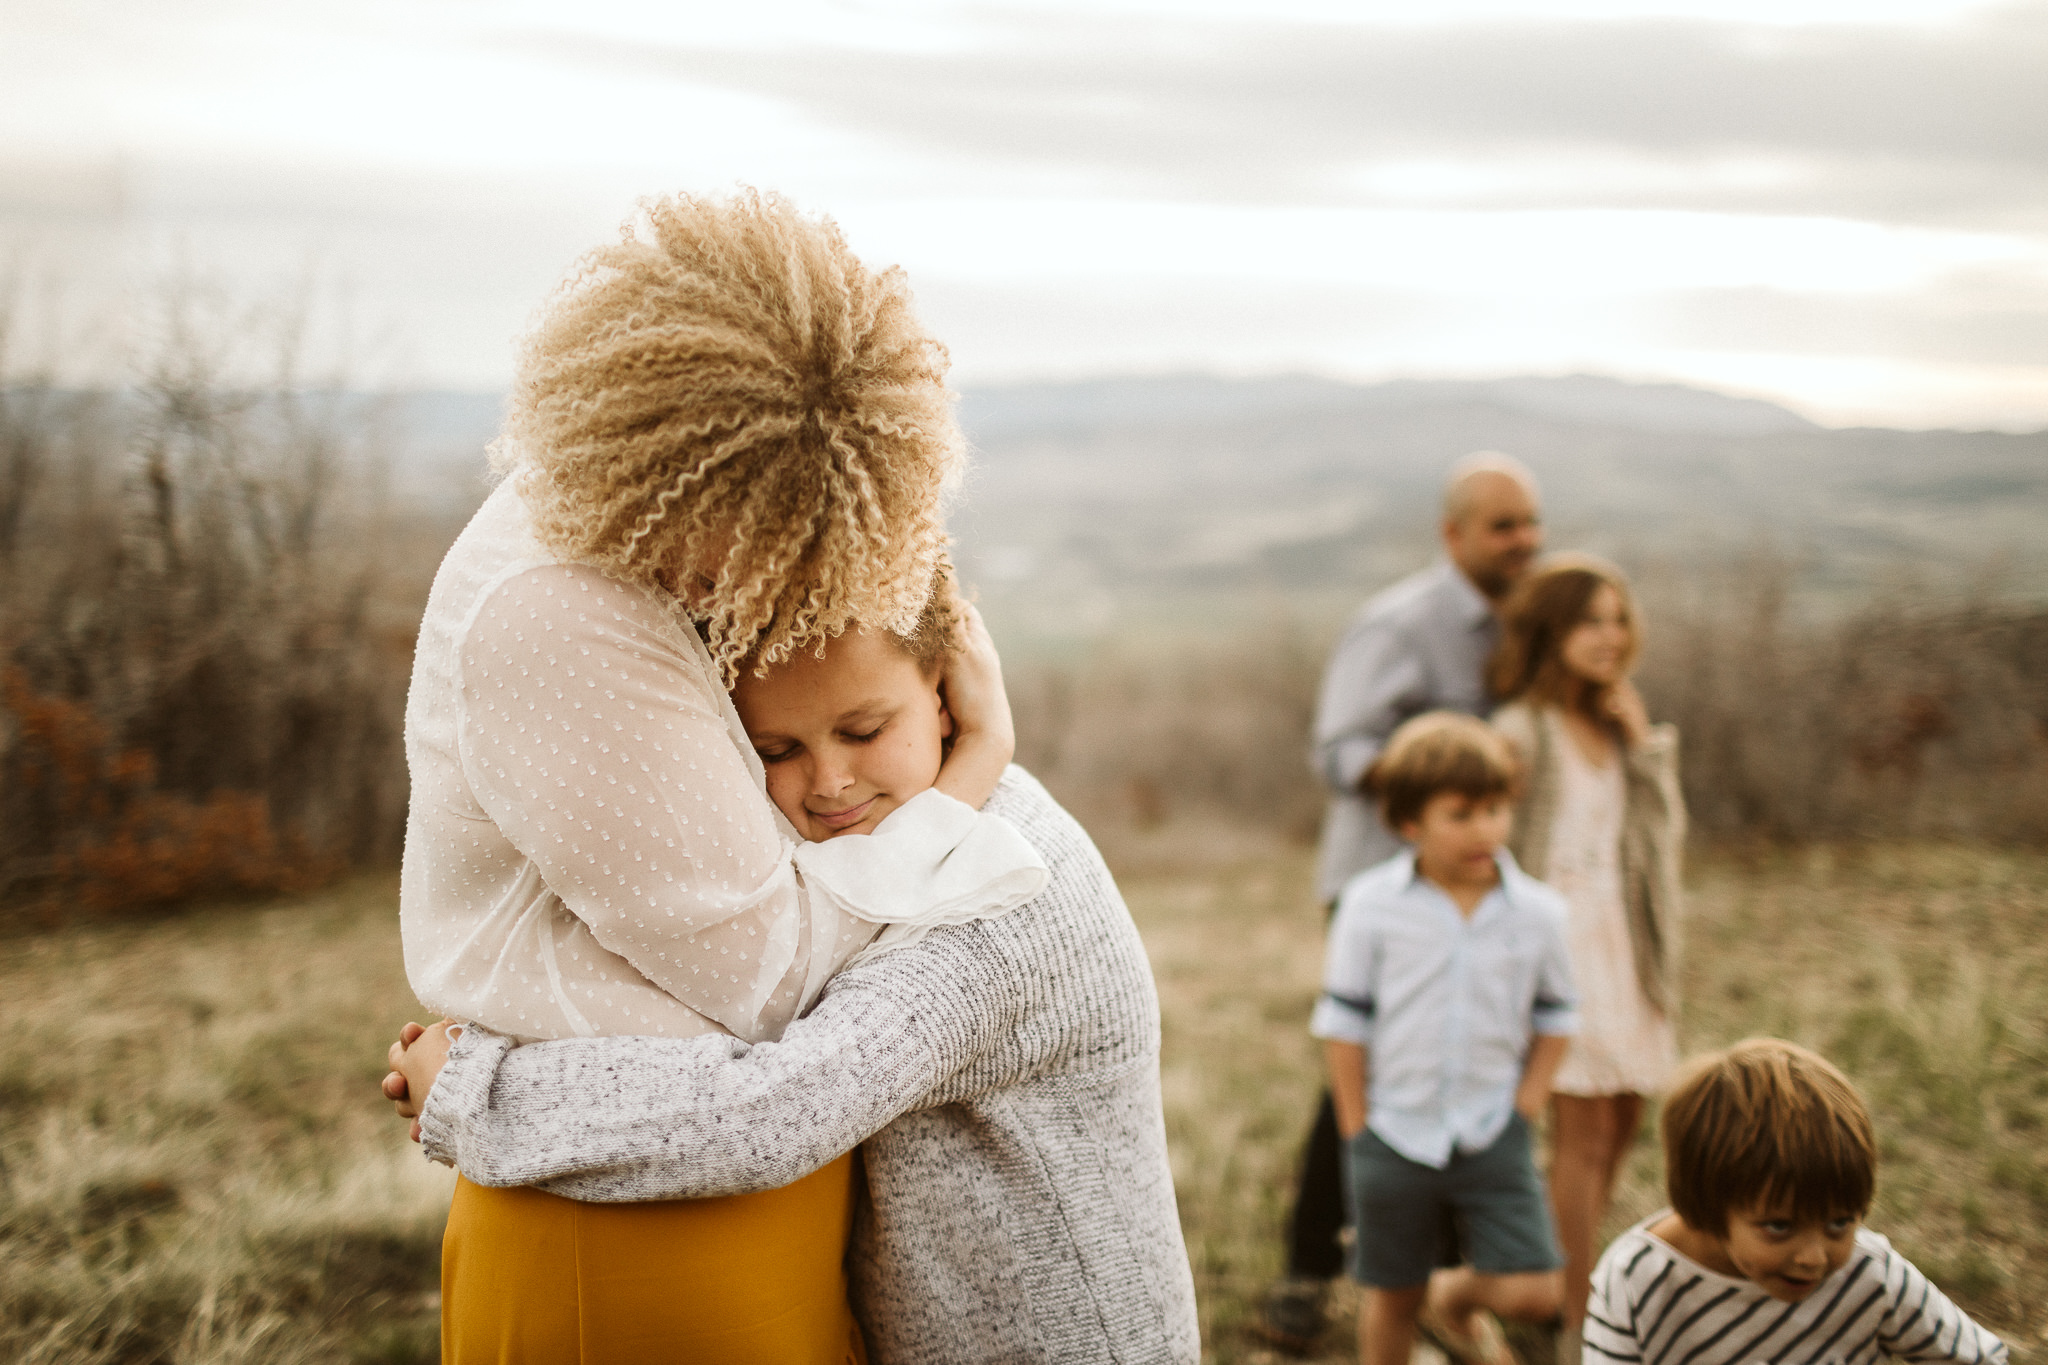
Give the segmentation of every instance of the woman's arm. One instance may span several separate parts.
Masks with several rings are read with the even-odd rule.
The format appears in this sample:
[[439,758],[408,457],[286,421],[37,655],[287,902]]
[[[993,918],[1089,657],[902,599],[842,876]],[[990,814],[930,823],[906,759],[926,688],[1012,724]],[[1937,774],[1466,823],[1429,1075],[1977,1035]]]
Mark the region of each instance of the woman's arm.
[[[691,649],[686,626],[647,590],[610,580],[585,566],[551,565],[516,574],[485,597],[460,641],[458,754],[463,777],[480,810],[598,942],[662,990],[736,1033],[752,1034],[765,1006],[797,965],[801,894],[772,808],[734,740],[715,681]],[[545,983],[540,962],[516,961],[502,967]],[[462,1002],[431,1001],[461,1014]],[[483,975],[465,962],[463,976]]]
[[472,1028],[453,1044],[437,1079],[422,1072],[426,1098],[420,1122],[428,1155],[456,1165],[475,1183],[498,1186],[534,1184],[580,1200],[612,1202],[701,1197],[778,1187],[808,1174],[913,1108],[1017,1025],[1028,992],[977,926],[937,930],[923,941],[845,974],[812,1014],[792,1024],[779,1042],[753,1045],[715,1037],[577,1039],[514,1047],[503,1037]]

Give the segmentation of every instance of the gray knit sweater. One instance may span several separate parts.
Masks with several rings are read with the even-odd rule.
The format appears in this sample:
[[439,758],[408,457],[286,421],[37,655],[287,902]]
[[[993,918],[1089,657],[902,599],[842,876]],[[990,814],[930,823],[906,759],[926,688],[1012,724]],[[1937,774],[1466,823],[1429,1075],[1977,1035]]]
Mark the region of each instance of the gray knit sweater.
[[841,972],[814,1010],[774,1042],[750,1046],[728,1038],[591,1038],[523,1045],[474,1028],[456,1042],[421,1118],[426,1151],[484,1186],[535,1185],[581,1200],[628,1201],[706,1196],[782,1186],[863,1141],[867,1184],[849,1259],[855,1305],[876,1362],[1194,1362],[1200,1357],[1193,1291],[1169,1170],[1158,1084],[1158,1005],[1143,947],[1106,867],[1085,832],[1022,769],[1012,768],[985,809],[1008,818],[1046,858],[1051,882],[1035,900],[999,919],[936,929],[924,941]]

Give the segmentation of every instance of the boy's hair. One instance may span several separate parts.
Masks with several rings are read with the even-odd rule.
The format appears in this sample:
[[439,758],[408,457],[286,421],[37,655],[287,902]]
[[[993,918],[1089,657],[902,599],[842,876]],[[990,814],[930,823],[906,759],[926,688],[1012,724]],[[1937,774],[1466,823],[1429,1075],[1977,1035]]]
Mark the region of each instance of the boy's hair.
[[933,575],[931,590],[911,630],[891,632],[892,639],[927,672],[940,666],[956,647],[955,631],[966,609],[966,600],[958,590],[949,559],[942,558]]
[[916,318],[903,272],[865,267],[830,220],[806,216],[780,197],[748,190],[723,199],[676,195],[647,202],[616,243],[589,252],[545,307],[522,348],[502,438],[493,448],[493,465],[517,481],[539,539],[556,553],[625,580],[665,586],[692,572],[710,579],[693,607],[728,686],[749,658],[770,664],[858,623],[901,632],[911,629],[946,542],[942,503],[963,468],[964,445],[944,382],[948,354]]
[[[883,630],[887,637],[929,675],[936,673],[956,647],[956,629],[965,612],[968,600],[958,589],[949,557],[942,556],[933,573],[931,589],[910,630]],[[774,663],[759,650],[743,659],[738,674],[765,677]],[[827,640],[822,637],[807,647],[822,656]]]
[[1692,1061],[1683,1070],[1665,1100],[1661,1118],[1668,1196],[1673,1209],[1686,1224],[1715,1236],[1726,1236],[1731,1213],[1788,1203],[1795,1222],[1865,1215],[1874,1194],[1876,1152],[1871,1122],[1863,1102],[1845,1076],[1819,1055],[1783,1040],[1756,1037]]
[[1504,738],[1491,726],[1471,716],[1451,711],[1435,711],[1414,717],[1400,726],[1365,774],[1365,789],[1377,798],[1383,819],[1393,830],[1419,818],[1432,796],[1451,791],[1473,801],[1514,794],[1520,779],[1519,764]]

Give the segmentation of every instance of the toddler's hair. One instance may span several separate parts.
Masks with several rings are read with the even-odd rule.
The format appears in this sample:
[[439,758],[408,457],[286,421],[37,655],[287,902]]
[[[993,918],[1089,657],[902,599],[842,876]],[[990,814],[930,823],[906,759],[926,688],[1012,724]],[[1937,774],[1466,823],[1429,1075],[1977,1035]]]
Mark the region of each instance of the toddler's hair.
[[1795,1044],[1772,1038],[1753,1038],[1693,1060],[1682,1070],[1665,1101],[1661,1118],[1668,1196],[1673,1209],[1690,1227],[1725,1237],[1731,1213],[1788,1205],[1794,1222],[1864,1216],[1874,1193],[1876,1149],[1869,1113],[1849,1080],[1824,1058]]
[[1414,717],[1397,728],[1365,775],[1365,789],[1377,798],[1383,818],[1394,829],[1418,819],[1431,797],[1450,791],[1472,800],[1514,795],[1520,779],[1519,764],[1504,738],[1489,724],[1461,712],[1435,711]]

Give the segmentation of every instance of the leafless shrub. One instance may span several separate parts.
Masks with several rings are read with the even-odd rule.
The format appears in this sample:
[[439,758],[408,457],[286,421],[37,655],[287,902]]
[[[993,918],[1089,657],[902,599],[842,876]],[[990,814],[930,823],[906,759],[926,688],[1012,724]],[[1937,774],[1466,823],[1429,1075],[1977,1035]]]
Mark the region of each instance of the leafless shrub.
[[1256,635],[1124,645],[1105,649],[1081,665],[1020,668],[1010,686],[1019,729],[1019,761],[1038,775],[1112,851],[1125,851],[1132,840],[1170,825],[1204,827],[1208,839],[1231,827],[1265,838],[1305,839],[1313,833],[1322,800],[1306,769],[1305,741],[1322,653],[1297,626],[1283,622]]
[[416,606],[380,598],[380,519],[360,404],[336,381],[311,383],[297,371],[299,319],[248,309],[190,286],[167,290],[132,388],[119,394],[65,395],[41,375],[0,375],[0,716],[0,892],[40,889],[50,907],[147,905],[210,892],[291,889],[350,864],[395,854],[405,794],[399,720]]
[[1642,685],[1654,711],[1681,728],[1687,799],[1697,828],[1713,836],[1760,836],[1783,841],[1885,837],[1956,837],[2007,842],[2048,840],[2048,610],[1983,602],[1917,604],[1901,592],[1834,619],[1801,618],[1788,598],[1789,567],[1759,557],[1739,565],[1721,579],[1654,604]]

